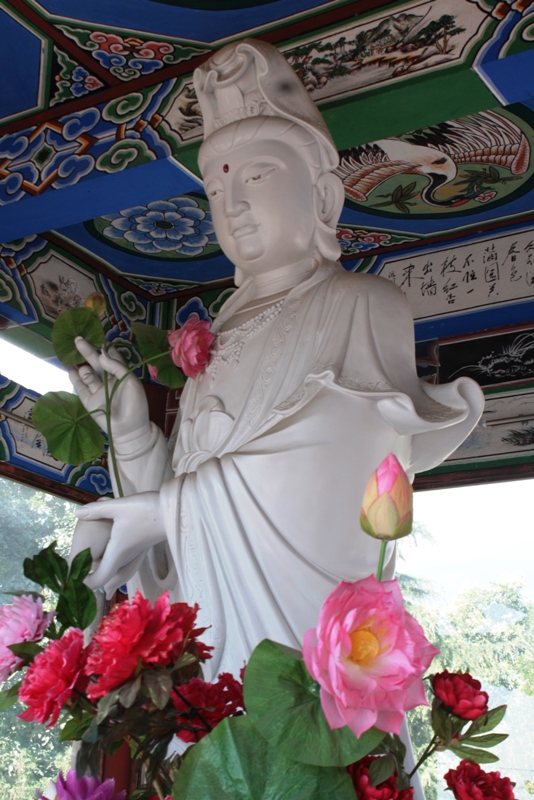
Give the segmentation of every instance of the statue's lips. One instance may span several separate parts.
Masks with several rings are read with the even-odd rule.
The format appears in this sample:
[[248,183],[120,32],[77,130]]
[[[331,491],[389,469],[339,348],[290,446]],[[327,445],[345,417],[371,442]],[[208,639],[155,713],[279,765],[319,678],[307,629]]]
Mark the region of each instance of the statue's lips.
[[234,238],[238,239],[254,233],[259,229],[259,225],[250,223],[235,229],[230,233]]

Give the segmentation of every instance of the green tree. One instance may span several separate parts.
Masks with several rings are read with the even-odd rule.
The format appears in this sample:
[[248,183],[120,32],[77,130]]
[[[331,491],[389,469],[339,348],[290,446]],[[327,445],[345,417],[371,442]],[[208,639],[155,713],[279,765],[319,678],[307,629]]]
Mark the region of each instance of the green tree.
[[[36,589],[35,585],[23,577],[23,560],[54,540],[58,540],[58,548],[64,556],[68,551],[75,522],[74,505],[64,500],[38,491],[30,487],[0,478],[0,591],[5,593],[17,589]],[[23,707],[19,705],[0,712],[0,797],[4,800],[29,800],[37,795],[37,790],[43,791],[48,780],[56,777],[59,771],[68,769],[70,764],[70,747],[57,742],[58,730],[16,719]],[[9,596],[4,596],[0,603],[9,602]]]

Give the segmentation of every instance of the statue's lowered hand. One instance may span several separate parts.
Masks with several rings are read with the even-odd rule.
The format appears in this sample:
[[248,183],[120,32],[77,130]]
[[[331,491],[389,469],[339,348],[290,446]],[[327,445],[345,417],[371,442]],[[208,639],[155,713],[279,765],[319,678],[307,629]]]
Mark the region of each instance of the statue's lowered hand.
[[90,546],[93,559],[93,570],[86,579],[85,583],[92,589],[104,587],[108,596],[119,586],[126,582],[137,572],[148,548],[166,540],[166,536],[160,514],[158,492],[145,492],[127,497],[98,501],[79,508],[76,513],[78,521],[74,535],[70,558]]
[[[106,352],[98,353],[92,345],[80,336],[75,339],[77,350],[85,357],[87,363],[79,367],[69,369],[69,376],[74,388],[85,408],[92,412],[105,407],[105,390],[103,378],[105,372],[108,376],[108,388],[111,393],[114,384],[128,372],[129,368],[115,348],[111,345]],[[124,380],[115,393],[111,407],[111,423],[115,444],[120,448],[121,437],[129,437],[137,433],[141,438],[150,428],[147,399],[141,382],[131,373]],[[104,412],[93,415],[102,429],[107,430]]]

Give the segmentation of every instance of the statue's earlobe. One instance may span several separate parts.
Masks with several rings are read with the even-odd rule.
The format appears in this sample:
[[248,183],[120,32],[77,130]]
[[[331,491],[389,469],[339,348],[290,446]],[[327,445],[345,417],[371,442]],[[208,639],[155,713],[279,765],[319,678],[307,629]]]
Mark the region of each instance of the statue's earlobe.
[[336,236],[336,227],[344,202],[344,192],[343,185],[339,177],[330,172],[321,174],[314,187],[314,197],[316,224],[316,244],[319,251],[324,257],[330,260],[337,260],[341,252]]
[[316,205],[316,212],[321,221],[327,225],[335,228],[342,210],[344,199],[344,192],[343,185],[339,177],[331,172],[327,172],[322,174],[317,181],[316,186],[316,195],[315,199]]

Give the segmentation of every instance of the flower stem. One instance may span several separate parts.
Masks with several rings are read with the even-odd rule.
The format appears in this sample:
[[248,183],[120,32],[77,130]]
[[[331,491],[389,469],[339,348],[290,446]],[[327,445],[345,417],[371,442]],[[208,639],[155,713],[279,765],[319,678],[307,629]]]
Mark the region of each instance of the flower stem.
[[438,747],[439,743],[437,734],[435,734],[421,757],[413,769],[408,776],[410,778],[414,775],[426,760]]
[[382,581],[382,575],[385,556],[387,545],[387,541],[382,541],[376,573],[377,580]]
[[118,493],[119,497],[124,497],[115,450],[111,427],[111,398],[109,388],[108,376],[107,372],[104,372],[103,379],[105,391],[105,396],[106,400],[105,405],[105,410],[106,424],[108,435],[109,452],[113,471],[115,475]]

